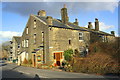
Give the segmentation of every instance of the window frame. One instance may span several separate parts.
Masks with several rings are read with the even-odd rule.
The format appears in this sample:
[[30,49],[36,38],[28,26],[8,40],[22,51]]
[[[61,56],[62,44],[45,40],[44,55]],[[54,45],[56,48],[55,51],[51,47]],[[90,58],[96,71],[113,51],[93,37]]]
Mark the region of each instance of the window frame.
[[[83,36],[83,32],[79,32],[78,34],[79,36],[79,41],[83,41],[84,40]],[[80,39],[81,38],[83,39]]]

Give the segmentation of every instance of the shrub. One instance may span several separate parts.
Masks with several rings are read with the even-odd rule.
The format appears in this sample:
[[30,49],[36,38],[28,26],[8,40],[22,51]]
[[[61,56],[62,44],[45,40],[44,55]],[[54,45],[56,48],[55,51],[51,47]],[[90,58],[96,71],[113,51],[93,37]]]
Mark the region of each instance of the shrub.
[[77,62],[73,64],[73,70],[74,72],[78,72],[93,73],[99,74],[114,73],[119,73],[120,75],[120,67],[119,69],[120,63],[120,53],[119,55],[120,51],[120,48],[117,44],[117,42],[113,42],[107,43],[99,42],[99,43],[97,42],[92,44],[89,46],[89,53],[87,54],[89,54],[86,58],[80,59],[82,58],[75,58],[74,61]]
[[120,73],[119,71],[120,69],[118,69],[119,67],[118,66],[118,62],[117,62],[110,57],[112,56],[105,54],[101,53],[97,53],[93,55],[91,55],[87,58],[81,59],[79,58],[77,61],[77,63],[74,63],[73,66],[73,71],[77,72],[92,73],[100,74],[113,73]]
[[71,61],[72,56],[73,54],[73,50],[71,49],[64,51],[64,57],[66,61]]

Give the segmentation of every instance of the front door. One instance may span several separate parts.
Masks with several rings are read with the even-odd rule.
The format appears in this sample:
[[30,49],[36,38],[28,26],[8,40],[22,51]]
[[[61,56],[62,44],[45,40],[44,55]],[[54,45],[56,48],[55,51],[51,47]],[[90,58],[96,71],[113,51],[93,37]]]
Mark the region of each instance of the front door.
[[60,66],[60,61],[62,58],[62,53],[60,52],[56,53],[54,53],[54,58],[56,61],[56,65],[59,66]]

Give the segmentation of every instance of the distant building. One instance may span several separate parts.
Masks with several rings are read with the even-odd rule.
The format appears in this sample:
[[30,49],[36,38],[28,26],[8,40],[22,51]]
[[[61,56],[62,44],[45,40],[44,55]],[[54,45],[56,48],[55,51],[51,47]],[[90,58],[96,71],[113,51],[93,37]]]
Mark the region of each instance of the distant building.
[[[90,43],[101,41],[104,42],[108,42],[114,40],[114,31],[112,31],[112,34],[109,34],[99,30],[99,21],[96,17],[95,22],[95,28],[94,30],[90,21],[88,24],[88,28],[83,27],[79,26],[79,23],[77,19],[75,19],[75,22],[69,22],[69,19],[66,6],[63,6],[65,7],[61,9],[61,20],[59,19],[55,19],[50,16],[46,16],[46,14],[45,10],[40,10],[38,13],[38,15],[30,15],[29,19],[27,23],[23,33],[21,37],[21,41],[20,54],[20,62],[23,62],[24,58],[28,59],[26,60],[32,59],[33,66],[36,67],[38,63],[41,64],[54,65],[61,66],[62,62],[64,59],[63,52],[68,49],[73,49],[73,50],[77,49],[80,51],[81,51],[81,47],[84,47],[89,46]],[[14,51],[16,51],[17,48],[14,48]],[[16,56],[17,52],[15,52],[15,57]],[[15,41],[14,37],[13,40]]]
[[19,36],[13,36],[11,43],[11,48],[10,46],[11,50],[10,52],[11,54],[11,59],[13,62],[13,60],[17,61],[19,52],[20,52],[21,37]]

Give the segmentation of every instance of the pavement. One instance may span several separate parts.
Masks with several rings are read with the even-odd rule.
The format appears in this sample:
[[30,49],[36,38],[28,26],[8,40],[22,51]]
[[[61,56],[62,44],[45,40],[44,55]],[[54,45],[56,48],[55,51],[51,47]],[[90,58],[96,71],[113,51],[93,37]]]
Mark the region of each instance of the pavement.
[[78,80],[83,79],[90,79],[95,80],[93,79],[99,80],[103,80],[101,79],[108,80],[120,80],[120,78],[117,76],[104,76],[98,75],[88,74],[80,73],[68,72],[56,70],[43,69],[39,69],[30,67],[19,66],[15,64],[11,64],[7,63],[6,65],[1,66],[0,68],[2,67],[2,69],[0,69],[0,73],[2,70],[2,76],[3,80],[5,78],[33,78],[33,79],[37,78],[41,78],[41,79],[43,78],[50,79],[48,78],[57,80],[58,78],[63,80],[64,79],[68,78],[71,79],[80,79]]

